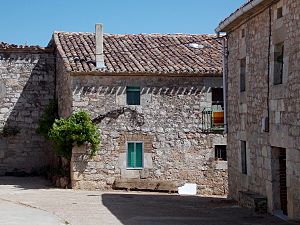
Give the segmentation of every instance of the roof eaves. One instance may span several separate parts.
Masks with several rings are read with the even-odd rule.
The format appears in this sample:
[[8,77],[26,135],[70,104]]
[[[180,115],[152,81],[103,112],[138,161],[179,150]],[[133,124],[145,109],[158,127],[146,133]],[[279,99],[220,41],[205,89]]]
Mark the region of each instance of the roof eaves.
[[222,75],[222,71],[207,71],[207,73],[186,73],[176,72],[172,73],[162,72],[158,73],[144,72],[117,72],[119,73],[114,72],[110,72],[104,71],[95,70],[93,71],[88,72],[80,71],[69,71],[70,76],[156,76],[175,77],[221,77]]
[[269,6],[271,2],[272,3],[277,1],[279,0],[250,0],[247,2],[238,9],[228,17],[220,23],[218,27],[215,29],[216,33],[224,32],[228,32],[228,30],[230,30],[232,24],[239,19],[244,16],[248,16],[251,13],[260,5],[264,6]]

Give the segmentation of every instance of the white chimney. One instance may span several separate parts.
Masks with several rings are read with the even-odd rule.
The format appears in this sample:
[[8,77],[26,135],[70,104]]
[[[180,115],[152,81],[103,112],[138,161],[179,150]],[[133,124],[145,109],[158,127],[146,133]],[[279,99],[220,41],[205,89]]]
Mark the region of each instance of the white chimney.
[[95,27],[96,45],[96,68],[103,69],[101,68],[105,68],[104,60],[103,49],[103,25],[101,24],[96,24]]

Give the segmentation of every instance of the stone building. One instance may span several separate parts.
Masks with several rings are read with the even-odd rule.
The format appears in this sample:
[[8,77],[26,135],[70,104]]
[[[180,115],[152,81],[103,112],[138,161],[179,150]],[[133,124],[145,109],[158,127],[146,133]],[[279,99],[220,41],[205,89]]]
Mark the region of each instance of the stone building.
[[300,55],[300,26],[299,22],[300,0],[251,0],[223,21],[215,31],[220,32],[226,32],[226,40],[227,54],[225,58],[225,74],[228,104],[228,159],[229,181],[229,195],[235,199],[239,199],[244,204],[249,204],[256,199],[263,197],[267,199],[267,205],[269,212],[296,220],[300,220],[300,114],[300,69],[299,65]]
[[223,123],[222,70],[221,66],[222,48],[215,35],[189,35],[179,34],[171,35],[149,34],[127,35],[118,35],[102,34],[102,28],[99,24],[96,28],[96,38],[94,33],[76,33],[60,32],[54,33],[53,39],[56,48],[57,93],[60,115],[64,117],[69,116],[71,112],[83,109],[88,111],[100,127],[102,141],[100,150],[94,158],[88,158],[86,148],[75,148],[72,157],[71,176],[73,188],[96,189],[105,189],[113,186],[117,188],[161,190],[171,191],[186,182],[198,183],[200,193],[217,194],[227,193],[226,139],[222,131]]
[[43,48],[36,46],[17,46],[1,42],[0,45],[0,175],[19,175],[31,173],[40,173],[42,169],[49,164],[52,157],[53,150],[48,147],[49,145],[44,138],[36,133],[39,119],[48,103],[55,98],[55,68],[53,51],[49,48]]
[[223,133],[222,46],[216,35],[153,34],[121,35],[102,34],[102,25],[96,25],[96,33],[81,33],[55,32],[48,48],[26,47],[14,46],[0,47],[0,95],[0,118],[2,133],[8,128],[21,128],[20,132],[8,137],[0,136],[0,164],[4,174],[16,171],[29,173],[47,165],[49,143],[36,133],[37,123],[45,107],[50,100],[57,99],[60,117],[69,117],[73,111],[87,110],[101,131],[101,145],[96,157],[89,158],[88,146],[74,148],[71,163],[72,188],[89,189],[99,189],[118,188],[174,191],[179,186],[187,182],[198,183],[199,193],[214,194],[227,194],[226,137]]

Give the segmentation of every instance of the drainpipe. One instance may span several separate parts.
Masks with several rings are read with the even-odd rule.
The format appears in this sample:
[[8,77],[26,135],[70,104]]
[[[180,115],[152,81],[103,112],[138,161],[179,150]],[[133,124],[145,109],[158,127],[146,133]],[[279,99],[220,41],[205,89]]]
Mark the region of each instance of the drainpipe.
[[268,69],[267,75],[268,73],[267,80],[267,117],[265,123],[265,132],[269,132],[270,126],[270,75],[271,77],[270,71],[270,67],[271,47],[272,29],[272,10],[270,5],[269,10],[269,32],[268,49],[268,65],[267,69]]
[[223,39],[223,73],[223,90],[224,108],[224,133],[226,133],[228,132],[227,119],[227,76],[226,78],[227,72],[227,53],[226,48],[227,50],[226,44],[227,36],[224,36]]

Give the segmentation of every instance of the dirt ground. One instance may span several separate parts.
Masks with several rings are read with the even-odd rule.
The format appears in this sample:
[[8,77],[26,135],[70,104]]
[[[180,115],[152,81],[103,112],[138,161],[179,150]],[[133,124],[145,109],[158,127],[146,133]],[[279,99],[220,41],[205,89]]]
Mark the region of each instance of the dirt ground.
[[[53,188],[46,180],[36,177],[19,178],[11,177],[0,177],[0,200],[4,200],[16,204],[20,204],[25,207],[31,207],[45,211],[53,214],[62,220],[65,224],[78,225],[151,225],[270,225],[281,225],[292,224],[269,215],[260,215],[256,214],[250,210],[238,207],[235,202],[220,197],[184,196],[173,194],[151,193],[145,192],[116,192],[82,191],[59,189]],[[4,211],[1,215],[5,215]]]

